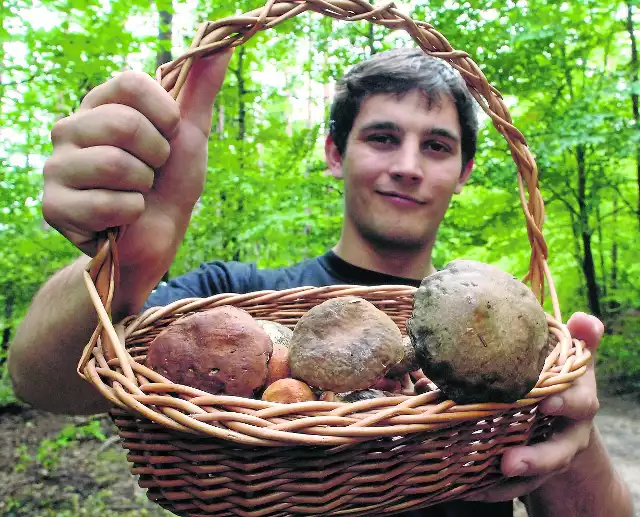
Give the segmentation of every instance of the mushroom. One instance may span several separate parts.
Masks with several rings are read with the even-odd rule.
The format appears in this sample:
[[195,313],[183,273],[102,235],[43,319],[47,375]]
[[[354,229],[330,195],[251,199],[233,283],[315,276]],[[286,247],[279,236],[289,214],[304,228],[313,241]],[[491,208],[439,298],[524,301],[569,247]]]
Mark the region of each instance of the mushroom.
[[418,370],[420,367],[416,357],[416,351],[408,335],[402,338],[404,356],[401,360],[390,368],[386,375],[391,378],[401,378],[406,374]]
[[547,356],[548,326],[544,311],[530,289],[517,279],[496,267],[474,261],[458,260],[450,263],[443,270],[424,279],[415,295],[412,315],[405,325],[415,349],[418,362],[424,372],[442,391],[445,395],[458,403],[493,402],[513,402],[523,397],[535,386]]
[[388,371],[391,366],[401,360],[404,354],[401,334],[398,327],[389,316],[364,299],[352,295],[328,300],[312,308],[299,319],[291,337],[289,358],[292,376],[302,380],[313,387],[338,393],[369,388]]
[[291,374],[289,362],[289,349],[279,341],[275,341],[273,344],[273,351],[268,362],[268,372],[266,382],[267,386],[280,379],[291,378]]
[[336,400],[341,402],[350,403],[360,401],[387,397],[383,391],[376,389],[366,389],[364,390],[359,390],[336,394]]
[[230,306],[221,306],[180,318],[161,331],[155,339],[150,343],[146,361],[147,366],[175,383],[187,385],[214,394],[222,394],[249,397],[264,386],[267,376],[267,364],[272,353],[273,346],[268,334],[261,328],[249,314],[241,309]]
[[288,348],[292,333],[291,329],[277,322],[271,321],[270,320],[256,319],[256,323],[261,326],[270,337],[274,345],[279,344]]
[[310,387],[303,382],[296,379],[288,378],[284,378],[276,381],[267,387],[262,396],[262,400],[271,402],[288,403],[293,403],[317,400]]

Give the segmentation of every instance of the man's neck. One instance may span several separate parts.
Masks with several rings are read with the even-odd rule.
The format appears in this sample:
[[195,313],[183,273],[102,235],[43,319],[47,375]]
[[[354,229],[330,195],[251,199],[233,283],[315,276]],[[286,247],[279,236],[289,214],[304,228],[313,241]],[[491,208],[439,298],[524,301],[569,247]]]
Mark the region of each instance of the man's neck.
[[380,249],[364,239],[351,237],[347,240],[343,234],[333,250],[336,255],[347,262],[362,268],[398,277],[420,280],[436,272],[431,260],[432,245],[421,249],[402,250],[395,248]]

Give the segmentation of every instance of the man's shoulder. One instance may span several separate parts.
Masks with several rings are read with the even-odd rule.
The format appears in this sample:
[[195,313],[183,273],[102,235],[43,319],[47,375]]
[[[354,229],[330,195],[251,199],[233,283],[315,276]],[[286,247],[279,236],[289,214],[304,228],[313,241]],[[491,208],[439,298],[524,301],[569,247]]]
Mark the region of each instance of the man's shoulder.
[[149,297],[145,306],[164,305],[179,299],[196,297],[200,298],[207,297],[222,293],[245,293],[264,290],[278,290],[309,285],[314,286],[328,285],[337,282],[324,265],[322,256],[302,260],[290,266],[270,268],[260,268],[253,262],[231,261],[212,261],[202,263],[198,269],[160,284]]

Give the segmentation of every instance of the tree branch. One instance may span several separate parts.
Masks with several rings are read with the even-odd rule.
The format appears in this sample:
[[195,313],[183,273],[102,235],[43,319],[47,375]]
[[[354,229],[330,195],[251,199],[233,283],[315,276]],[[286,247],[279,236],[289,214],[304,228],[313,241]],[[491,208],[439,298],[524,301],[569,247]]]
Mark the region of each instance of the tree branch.
[[614,184],[608,184],[603,188],[610,188],[616,192],[623,203],[633,212],[635,212],[635,207],[632,206],[631,202],[630,202],[624,198],[624,196],[620,190],[618,185]]

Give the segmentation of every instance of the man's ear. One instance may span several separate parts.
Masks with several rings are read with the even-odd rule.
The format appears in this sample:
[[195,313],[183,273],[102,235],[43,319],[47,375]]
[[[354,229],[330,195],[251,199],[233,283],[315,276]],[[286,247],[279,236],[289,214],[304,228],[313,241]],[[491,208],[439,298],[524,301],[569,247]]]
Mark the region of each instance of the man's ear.
[[343,159],[335,143],[330,135],[327,135],[325,142],[325,157],[328,168],[332,176],[338,179],[343,179]]
[[454,192],[457,194],[461,193],[463,187],[469,179],[473,169],[474,161],[472,158],[465,166],[461,173],[457,184]]

